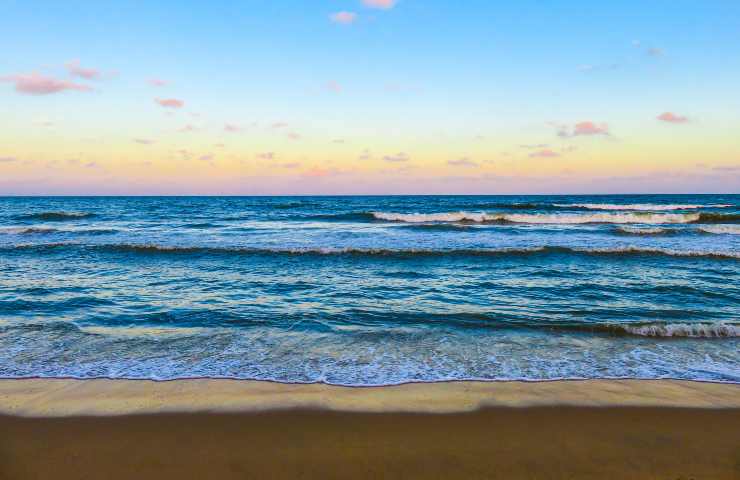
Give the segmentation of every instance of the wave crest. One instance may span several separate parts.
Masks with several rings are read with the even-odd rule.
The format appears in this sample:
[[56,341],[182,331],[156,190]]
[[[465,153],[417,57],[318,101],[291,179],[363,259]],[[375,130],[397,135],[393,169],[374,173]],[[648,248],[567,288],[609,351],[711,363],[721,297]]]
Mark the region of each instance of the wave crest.
[[694,213],[604,213],[576,214],[568,213],[542,214],[493,214],[477,212],[412,213],[408,214],[401,213],[373,212],[373,217],[379,220],[409,223],[440,222],[500,223],[556,224],[577,224],[600,223],[629,224],[679,224],[699,222],[704,214]]
[[557,207],[568,208],[576,207],[591,210],[623,210],[646,211],[660,211],[683,210],[687,210],[705,208],[727,208],[735,206],[730,204],[709,204],[705,205],[699,204],[608,204],[586,203],[578,204],[553,204]]
[[678,323],[656,324],[645,324],[633,326],[629,325],[621,325],[620,327],[629,334],[650,337],[675,337],[698,338],[732,338],[740,336],[740,329],[737,325],[721,322],[715,323]]
[[93,217],[96,215],[92,213],[80,212],[41,212],[37,213],[26,214],[16,217],[17,219],[22,220],[56,221],[75,220]]

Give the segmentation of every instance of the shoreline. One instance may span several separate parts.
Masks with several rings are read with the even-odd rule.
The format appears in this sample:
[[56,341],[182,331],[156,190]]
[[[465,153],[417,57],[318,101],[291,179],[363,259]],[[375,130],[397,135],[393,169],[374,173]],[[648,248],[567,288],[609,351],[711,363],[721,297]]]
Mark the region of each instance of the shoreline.
[[40,378],[0,379],[0,415],[33,417],[97,416],[200,412],[241,413],[281,410],[320,410],[365,413],[460,413],[495,407],[510,408],[545,407],[648,407],[674,408],[740,409],[740,384],[678,380],[576,380],[526,381],[453,381],[376,386],[339,386],[316,383],[307,384],[249,380],[201,378],[159,381],[154,380]]
[[178,380],[162,382],[140,380],[0,379],[0,480],[55,478],[61,480],[106,478],[113,480],[180,480],[214,478],[231,480],[316,478],[329,479],[425,479],[670,480],[735,480],[740,472],[740,447],[736,439],[740,422],[740,385],[668,380],[594,380],[535,382],[455,382],[374,387],[335,387],[319,384],[293,384],[232,380]]

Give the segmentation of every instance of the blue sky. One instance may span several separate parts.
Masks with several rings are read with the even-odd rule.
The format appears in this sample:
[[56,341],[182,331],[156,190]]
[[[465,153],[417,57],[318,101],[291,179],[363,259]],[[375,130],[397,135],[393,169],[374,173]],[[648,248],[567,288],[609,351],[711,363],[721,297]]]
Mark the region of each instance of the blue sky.
[[[474,163],[507,165],[504,156],[523,143],[555,145],[557,149],[591,153],[591,162],[609,158],[587,175],[582,172],[586,159],[560,159],[564,169],[579,169],[579,189],[590,179],[612,174],[620,154],[638,175],[671,168],[670,159],[694,147],[694,163],[730,168],[740,163],[735,137],[740,127],[740,1],[636,1],[602,2],[570,1],[467,2],[399,0],[377,9],[358,0],[288,0],[276,2],[116,1],[0,1],[5,45],[0,61],[0,110],[7,127],[0,137],[9,147],[0,156],[38,163],[17,178],[27,178],[53,159],[49,150],[79,151],[107,168],[109,177],[126,178],[125,163],[141,161],[141,155],[117,145],[143,136],[163,146],[156,156],[146,153],[147,160],[166,163],[173,152],[188,148],[202,152],[222,140],[224,124],[264,126],[262,130],[231,144],[223,160],[252,157],[266,149],[303,165],[287,176],[328,169],[366,173],[356,162],[365,150],[377,151],[373,172],[382,178],[382,158],[404,152],[417,167],[416,175],[451,176],[446,161],[475,156]],[[12,88],[20,75],[35,72],[47,78],[87,81],[91,91],[62,91],[47,95],[25,95]],[[557,125],[574,125],[580,121],[608,125],[608,134],[573,145],[558,144]],[[521,166],[478,172],[481,176],[524,175],[541,170],[528,154],[523,154]],[[267,125],[284,124],[302,139],[302,149],[280,137],[271,145]],[[183,99],[185,107],[167,117],[152,106],[154,97]],[[667,111],[688,120],[669,129],[655,117]],[[72,62],[96,72],[94,79],[79,79],[67,67]],[[277,176],[267,165],[252,165],[245,174]],[[201,137],[184,139],[174,133],[192,124]],[[347,25],[330,20],[338,11],[356,15]],[[338,138],[355,147],[338,153],[331,149]],[[732,189],[731,185],[708,182],[696,188]],[[33,127],[43,121],[56,124],[54,131]],[[165,88],[152,88],[152,78],[167,81]],[[95,138],[99,145],[86,151],[85,139]],[[101,142],[115,150],[115,156],[101,151]],[[112,155],[121,160],[117,165],[104,164]],[[680,171],[690,176],[685,158]],[[634,157],[643,145],[646,158]],[[234,165],[223,163],[222,170],[233,171]]]

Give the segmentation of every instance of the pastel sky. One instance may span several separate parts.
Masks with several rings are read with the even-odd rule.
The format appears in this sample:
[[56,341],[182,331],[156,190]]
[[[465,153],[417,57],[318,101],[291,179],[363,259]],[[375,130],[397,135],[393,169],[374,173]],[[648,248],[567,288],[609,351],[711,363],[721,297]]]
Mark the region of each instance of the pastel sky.
[[740,193],[740,3],[736,0],[569,1],[541,0],[326,0],[160,1],[0,0],[2,43],[0,51],[0,194],[407,194],[608,193],[717,192]]

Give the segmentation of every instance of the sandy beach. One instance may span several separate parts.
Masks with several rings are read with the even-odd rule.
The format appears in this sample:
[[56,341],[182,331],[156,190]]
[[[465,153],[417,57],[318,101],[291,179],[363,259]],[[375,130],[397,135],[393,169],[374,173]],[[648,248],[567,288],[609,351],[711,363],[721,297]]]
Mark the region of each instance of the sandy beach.
[[356,388],[224,380],[186,380],[166,382],[111,380],[0,380],[0,479],[158,478],[376,478],[681,479],[736,479],[740,473],[740,385],[669,381],[570,381],[533,383],[513,382],[459,382],[371,388]]

